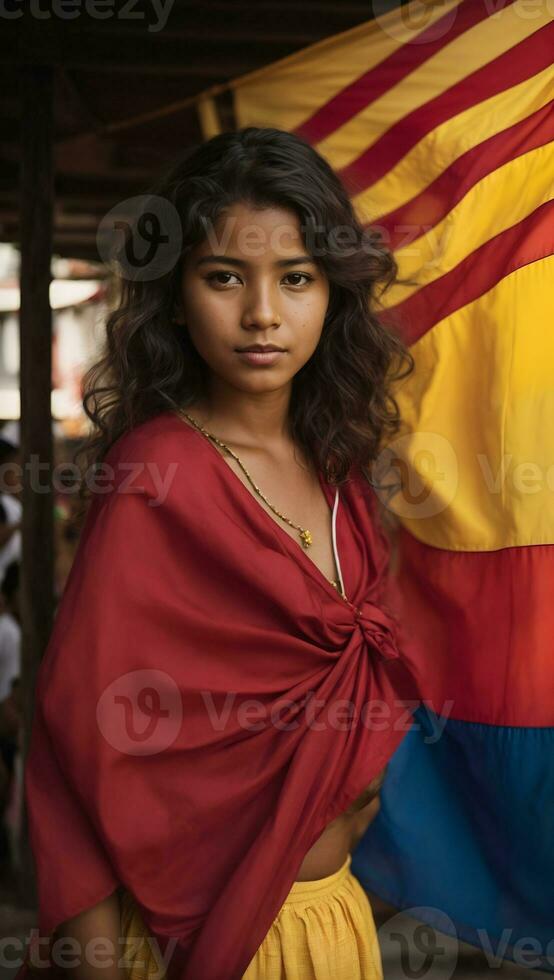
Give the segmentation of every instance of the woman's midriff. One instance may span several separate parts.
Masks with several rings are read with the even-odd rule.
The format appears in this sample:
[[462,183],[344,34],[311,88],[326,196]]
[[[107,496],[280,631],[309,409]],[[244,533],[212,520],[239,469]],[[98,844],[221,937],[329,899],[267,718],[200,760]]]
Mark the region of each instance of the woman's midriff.
[[384,780],[386,767],[347,810],[332,821],[324,830],[305,856],[296,877],[297,881],[315,880],[333,874],[345,863],[348,854],[352,851],[379,810],[379,791]]

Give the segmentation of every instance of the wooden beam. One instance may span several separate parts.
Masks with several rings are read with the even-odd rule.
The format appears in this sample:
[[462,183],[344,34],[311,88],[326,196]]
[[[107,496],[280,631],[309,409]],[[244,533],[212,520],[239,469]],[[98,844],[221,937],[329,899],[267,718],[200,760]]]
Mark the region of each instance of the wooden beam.
[[[116,172],[105,175],[69,174],[56,175],[56,196],[62,198],[67,194],[87,198],[101,197],[107,201],[113,200],[114,204],[122,198],[143,192],[145,187],[145,177],[129,177],[124,174],[120,175]],[[18,175],[18,167],[10,161],[0,161],[0,196],[4,197],[13,187]]]
[[[76,233],[95,233],[102,215],[95,215],[90,213],[68,214],[63,212],[55,213],[53,225],[53,233],[69,231]],[[19,227],[19,214],[13,209],[5,209],[0,205],[0,223],[6,235],[17,235]]]
[[298,50],[298,46],[285,37],[273,42],[270,37],[267,42],[254,44],[238,40],[234,43],[224,41],[196,43],[192,38],[184,39],[164,32],[150,34],[146,31],[130,34],[130,43],[125,42],[125,30],[121,35],[104,33],[95,26],[91,27],[89,22],[58,22],[54,18],[40,22],[41,31],[30,20],[9,22],[3,29],[2,64],[42,64],[60,66],[66,69],[93,70],[98,73],[134,73],[188,77],[193,75],[205,81],[229,79],[253,70]]
[[[91,178],[112,179],[147,184],[157,172],[169,164],[172,158],[171,149],[131,142],[131,134],[126,134],[126,142],[118,142],[114,139],[101,137],[94,132],[86,132],[80,135],[56,139],[54,147],[55,173],[62,179],[71,174],[87,179]],[[21,128],[19,122],[11,127],[9,138],[3,139],[0,145],[0,177],[15,183],[22,152],[21,143]]]
[[[98,194],[84,197],[79,195],[69,196],[62,199],[57,194],[58,205],[62,205],[64,214],[83,216],[84,220],[89,216],[96,217],[98,221],[120,198],[109,195]],[[0,209],[5,212],[12,212],[16,204],[14,196],[1,191],[0,196]],[[18,218],[15,223],[19,225]]]
[[[10,126],[19,119],[21,108],[20,103],[18,98],[12,95],[3,94],[0,98],[0,117],[5,120],[10,120]],[[12,135],[8,132],[3,132],[3,139],[8,138]],[[9,79],[5,79],[6,85]]]
[[[283,10],[276,23],[275,30],[268,26],[260,30],[253,28],[246,22],[241,23],[234,14],[233,21],[222,22],[197,28],[185,23],[178,29],[172,24],[171,29],[163,32],[164,41],[178,42],[189,45],[223,45],[228,49],[236,44],[251,44],[262,45],[270,51],[274,46],[291,45],[297,48],[308,46],[327,34],[321,22],[317,23],[313,17],[309,29],[300,32],[294,23],[289,30],[283,28]],[[114,21],[111,25],[107,21],[101,30],[94,29],[95,36],[103,38],[103,43],[107,43],[108,38],[118,37],[120,41],[127,40],[133,43],[137,39],[144,39],[146,28]],[[156,38],[156,34],[146,34],[146,39]],[[231,8],[228,13],[234,13]]]
[[77,243],[67,244],[54,242],[54,246],[53,251],[62,258],[77,259],[81,259],[86,261],[97,262],[101,261],[95,246],[84,243]]
[[[22,68],[20,74],[22,98],[22,153],[20,186],[21,270],[20,348],[22,497],[23,508],[21,585],[20,590],[22,629],[22,681],[24,713],[23,758],[27,758],[34,708],[34,694],[37,672],[51,633],[54,611],[53,494],[51,484],[53,456],[51,410],[51,370],[52,324],[49,298],[53,202],[53,71],[47,67]],[[25,806],[23,810],[21,887],[27,901],[36,896],[33,860],[29,849]],[[34,459],[47,466],[47,472],[38,474]]]

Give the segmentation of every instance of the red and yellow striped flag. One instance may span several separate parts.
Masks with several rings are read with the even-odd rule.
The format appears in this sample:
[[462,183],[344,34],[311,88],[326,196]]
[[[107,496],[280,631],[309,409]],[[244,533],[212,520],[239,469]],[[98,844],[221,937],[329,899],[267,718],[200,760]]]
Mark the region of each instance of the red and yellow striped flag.
[[413,2],[233,83],[238,126],[274,126],[293,131],[311,143],[339,173],[364,223],[381,229],[398,262],[400,276],[414,285],[397,284],[383,296],[385,320],[402,334],[415,358],[415,372],[395,392],[407,430],[392,446],[399,466],[407,476],[401,498],[391,501],[401,523],[399,585],[407,626],[421,642],[428,707],[393,759],[380,815],[356,852],[355,865],[363,882],[398,906],[426,905],[449,915],[461,938],[480,944],[509,934],[503,955],[515,957],[517,938],[532,936],[539,945],[537,965],[554,971],[554,924],[549,883],[554,879],[552,816],[554,809],[554,267],[554,5],[548,0],[461,0]]

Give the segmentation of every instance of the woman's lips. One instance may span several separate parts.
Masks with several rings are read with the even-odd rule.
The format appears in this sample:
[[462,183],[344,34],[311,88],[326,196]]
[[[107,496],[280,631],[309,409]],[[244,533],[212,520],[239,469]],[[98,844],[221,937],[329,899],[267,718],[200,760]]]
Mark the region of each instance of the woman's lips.
[[266,365],[271,365],[284,355],[285,351],[274,350],[269,352],[253,351],[237,351],[238,356],[248,363],[259,366]]

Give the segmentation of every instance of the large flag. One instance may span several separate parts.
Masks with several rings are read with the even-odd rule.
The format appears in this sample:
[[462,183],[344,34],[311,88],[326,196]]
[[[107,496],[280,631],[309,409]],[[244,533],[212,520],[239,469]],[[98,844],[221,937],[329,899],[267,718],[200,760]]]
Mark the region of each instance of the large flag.
[[391,445],[391,459],[403,477],[403,490],[390,504],[400,519],[398,583],[407,624],[424,650],[426,703],[390,765],[379,814],[354,853],[353,869],[367,888],[399,908],[420,907],[420,915],[443,930],[449,918],[459,938],[532,966],[554,971],[554,114],[554,5],[548,0],[465,0],[423,3],[413,2],[238,81],[233,86],[238,125],[278,126],[302,135],[340,172],[364,223],[381,228],[409,284],[397,285],[383,297],[385,318],[409,343],[417,369],[396,393],[407,431]]

